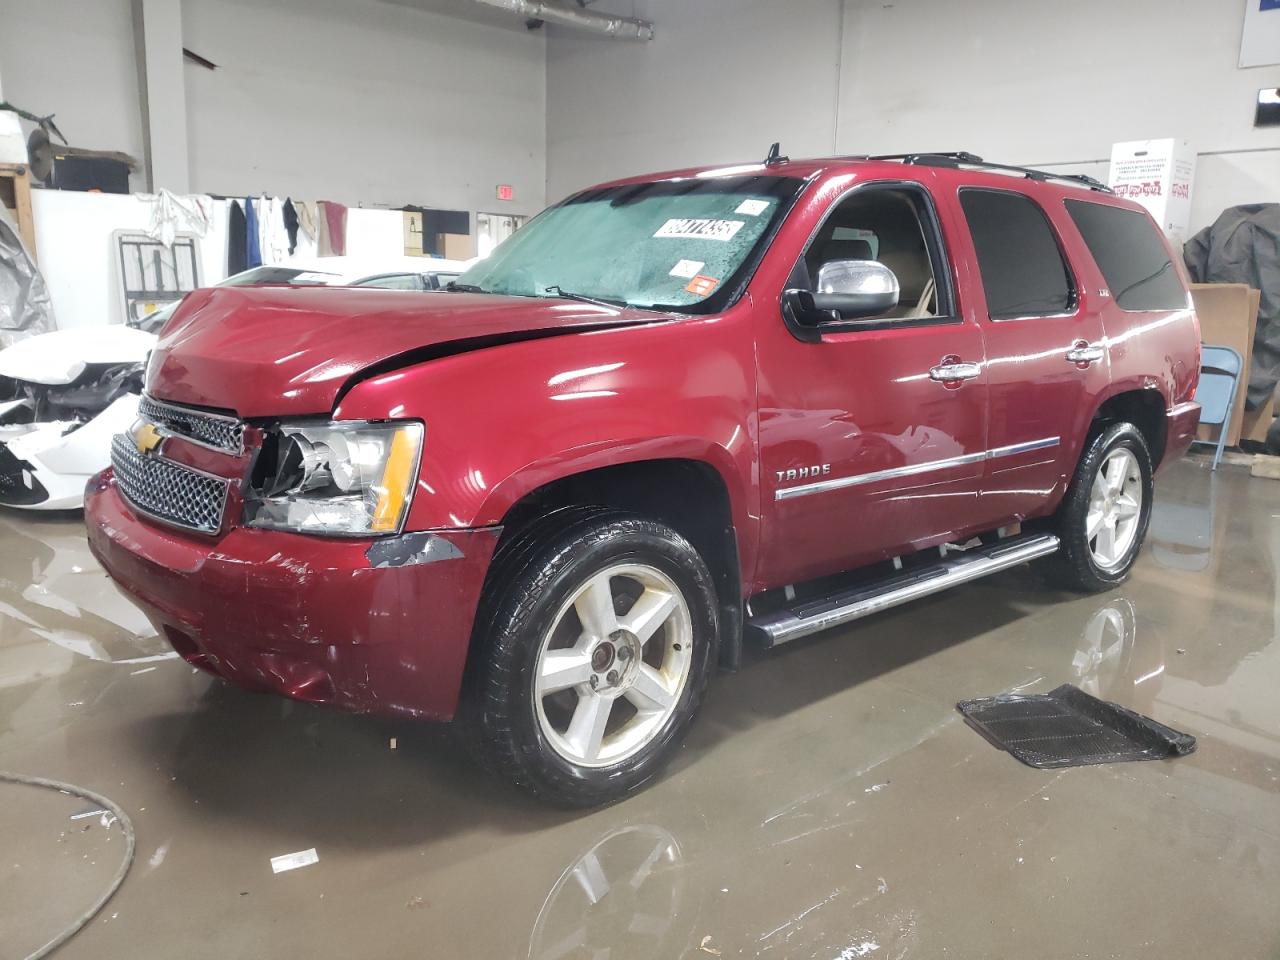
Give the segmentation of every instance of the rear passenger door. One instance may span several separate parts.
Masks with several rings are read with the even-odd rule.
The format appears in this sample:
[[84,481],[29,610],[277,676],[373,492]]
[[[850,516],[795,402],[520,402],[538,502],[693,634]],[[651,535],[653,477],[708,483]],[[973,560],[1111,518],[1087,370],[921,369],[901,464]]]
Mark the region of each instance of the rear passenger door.
[[981,297],[970,297],[985,336],[989,398],[988,455],[979,511],[990,525],[1043,513],[1048,505],[1056,503],[1076,464],[1085,432],[1109,379],[1106,339],[1099,313],[1064,251],[1065,215],[1057,190],[1032,183],[1024,188],[961,187],[956,197],[976,265]]

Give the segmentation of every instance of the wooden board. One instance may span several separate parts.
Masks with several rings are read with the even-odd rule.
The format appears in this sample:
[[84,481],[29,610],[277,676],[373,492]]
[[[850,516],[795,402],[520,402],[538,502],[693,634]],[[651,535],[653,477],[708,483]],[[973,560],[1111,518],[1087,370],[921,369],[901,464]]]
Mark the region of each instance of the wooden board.
[[1280,480],[1280,457],[1261,454],[1257,454],[1254,458],[1250,474],[1255,477]]
[[27,166],[18,164],[0,164],[0,201],[14,213],[21,237],[34,261],[37,256],[34,223],[31,202],[31,182]]

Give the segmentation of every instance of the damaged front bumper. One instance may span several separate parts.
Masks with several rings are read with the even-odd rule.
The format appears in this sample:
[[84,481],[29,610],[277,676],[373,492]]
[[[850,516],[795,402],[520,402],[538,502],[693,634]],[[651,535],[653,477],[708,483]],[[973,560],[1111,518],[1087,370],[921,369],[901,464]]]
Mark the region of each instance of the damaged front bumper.
[[395,538],[364,540],[327,538],[277,531],[236,528],[216,539],[164,528],[140,517],[120,495],[109,469],[91,482],[84,496],[90,548],[109,574],[189,663],[244,687],[361,712],[450,720],[457,706],[476,607],[498,536],[498,528],[411,533]]
[[6,423],[25,401],[11,401],[0,405],[0,483],[0,505],[42,510],[75,509],[82,505],[85,485],[90,478],[109,464],[112,437],[127,430],[137,416],[139,395],[127,394],[116,399],[96,416],[84,422],[58,420],[26,423]]

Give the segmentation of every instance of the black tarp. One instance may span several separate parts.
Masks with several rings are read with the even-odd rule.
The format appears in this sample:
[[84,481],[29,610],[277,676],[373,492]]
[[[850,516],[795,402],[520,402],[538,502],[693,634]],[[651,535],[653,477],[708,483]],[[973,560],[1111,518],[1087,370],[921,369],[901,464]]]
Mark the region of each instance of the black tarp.
[[1184,247],[1184,259],[1192,280],[1201,283],[1244,283],[1262,292],[1246,400],[1250,410],[1265,404],[1280,380],[1280,203],[1238,205],[1226,209],[1212,225],[1202,230],[1189,240]]

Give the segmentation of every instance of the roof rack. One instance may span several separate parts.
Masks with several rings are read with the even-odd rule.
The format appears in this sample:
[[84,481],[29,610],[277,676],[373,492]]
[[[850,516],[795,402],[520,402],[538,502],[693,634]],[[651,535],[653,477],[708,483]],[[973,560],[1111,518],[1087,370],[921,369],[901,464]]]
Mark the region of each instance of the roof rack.
[[903,154],[863,156],[858,159],[893,161],[900,161],[906,164],[953,168],[968,167],[1019,174],[1029,179],[1037,181],[1067,181],[1101,192],[1112,193],[1110,187],[1094,178],[1081,174],[1062,174],[1019,166],[988,162],[981,157],[965,151],[947,152],[922,152]]

